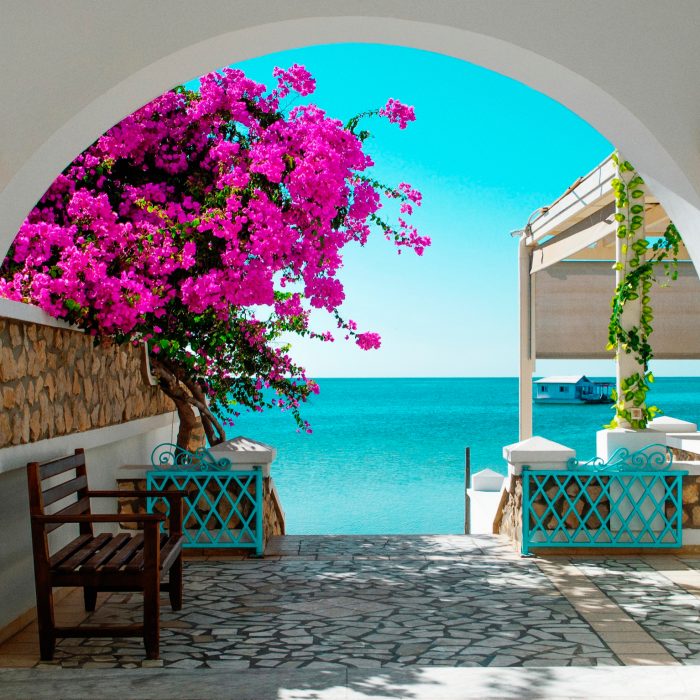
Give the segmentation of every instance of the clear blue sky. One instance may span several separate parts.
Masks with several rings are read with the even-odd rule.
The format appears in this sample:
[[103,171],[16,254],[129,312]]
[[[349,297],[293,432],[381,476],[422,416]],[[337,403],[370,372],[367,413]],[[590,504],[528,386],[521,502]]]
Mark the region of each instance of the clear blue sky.
[[[317,80],[317,91],[308,99],[343,121],[361,111],[382,106],[390,96],[415,107],[417,120],[404,131],[377,119],[368,123],[375,137],[367,143],[380,179],[395,183],[405,179],[423,192],[423,205],[413,218],[421,231],[431,236],[433,243],[421,259],[411,253],[398,254],[378,233],[363,250],[357,246],[347,253],[342,277],[347,295],[342,314],[357,321],[361,329],[379,332],[383,340],[381,350],[365,352],[342,340],[331,344],[296,341],[293,352],[313,377],[472,376],[513,376],[517,374],[518,338],[517,241],[508,232],[523,227],[532,211],[558,197],[575,179],[591,170],[613,150],[613,146],[589,125],[560,104],[516,81],[460,60],[412,49],[374,45],[342,44],[290,50],[235,64],[253,78],[271,86],[273,66],[305,65]],[[538,362],[537,374],[586,372],[594,375],[614,372],[612,362]],[[683,374],[685,362],[656,368]]]

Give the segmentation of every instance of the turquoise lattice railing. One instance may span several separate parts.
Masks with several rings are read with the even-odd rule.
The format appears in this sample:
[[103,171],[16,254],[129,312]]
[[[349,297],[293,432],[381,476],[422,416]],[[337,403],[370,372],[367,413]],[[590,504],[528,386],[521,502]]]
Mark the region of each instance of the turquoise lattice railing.
[[[177,489],[184,490],[187,494],[184,500],[184,531],[187,548],[252,548],[258,556],[263,554],[263,489],[262,468],[257,466],[247,470],[231,470],[231,462],[226,459],[217,459],[203,447],[192,454],[174,445],[164,444],[157,447],[153,452],[151,462],[156,469],[147,472],[147,488],[160,490]],[[155,511],[168,513],[168,504],[164,499],[147,498],[147,508],[150,513]]]
[[584,463],[571,459],[566,470],[523,468],[522,477],[523,496],[522,553],[529,556],[532,548],[672,548],[682,546],[682,478],[688,472],[672,469],[671,451],[663,445],[653,445],[634,453],[619,449],[607,462],[597,459]]

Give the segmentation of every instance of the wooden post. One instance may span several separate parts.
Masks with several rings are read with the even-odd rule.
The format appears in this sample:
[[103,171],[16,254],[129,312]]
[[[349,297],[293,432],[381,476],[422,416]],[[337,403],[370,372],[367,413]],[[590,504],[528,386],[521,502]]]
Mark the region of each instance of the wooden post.
[[465,451],[465,517],[464,530],[465,534],[470,534],[470,499],[468,491],[470,487],[471,477],[471,469],[470,448],[466,446]]
[[147,520],[144,523],[144,541],[143,559],[144,565],[142,576],[144,598],[143,615],[143,626],[144,642],[147,658],[151,660],[159,658],[160,629],[160,536],[159,521]]
[[522,236],[519,245],[519,382],[519,440],[524,440],[532,437],[533,428],[532,407],[532,380],[535,367],[534,320],[533,286],[535,281],[531,273],[531,252],[527,244],[526,236]]

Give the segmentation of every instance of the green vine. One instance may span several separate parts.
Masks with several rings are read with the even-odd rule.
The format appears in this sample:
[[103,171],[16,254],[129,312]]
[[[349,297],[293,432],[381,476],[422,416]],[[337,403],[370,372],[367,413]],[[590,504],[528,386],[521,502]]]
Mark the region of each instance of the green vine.
[[[643,429],[661,411],[655,406],[646,407],[646,397],[654,378],[648,366],[654,355],[648,339],[653,331],[653,313],[650,296],[658,265],[663,264],[666,278],[675,280],[678,275],[678,255],[681,238],[674,224],[670,223],[661,237],[652,243],[645,238],[637,238],[639,229],[644,225],[644,181],[629,162],[621,160],[618,154],[613,154],[612,158],[618,168],[619,177],[611,180],[616,203],[617,238],[625,240],[621,245],[622,261],[617,261],[613,268],[622,272],[622,278],[611,301],[612,313],[610,318],[607,349],[634,355],[641,370],[620,379],[620,395],[613,391],[615,417],[606,428],[617,428],[623,420],[634,429]],[[623,312],[627,303],[641,298],[639,324],[623,327]],[[638,410],[635,417],[628,407],[630,403]],[[633,176],[628,180],[623,173],[629,173]]]

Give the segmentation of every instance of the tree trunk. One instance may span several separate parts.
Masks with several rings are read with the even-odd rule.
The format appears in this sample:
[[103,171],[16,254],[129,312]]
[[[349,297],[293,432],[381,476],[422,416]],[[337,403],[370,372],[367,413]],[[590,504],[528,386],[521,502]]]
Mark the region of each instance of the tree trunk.
[[189,403],[180,399],[175,398],[171,396],[176,406],[179,419],[179,426],[177,438],[177,446],[188,451],[193,451],[191,443],[193,433],[197,427],[197,418],[194,411]]
[[150,355],[151,366],[153,374],[159,381],[159,386],[168,397],[172,399],[176,406],[180,423],[177,440],[177,446],[190,452],[193,433],[198,427],[198,422],[193,407],[198,408],[206,436],[211,446],[223,442],[226,438],[224,429],[208,407],[204,392],[196,382],[183,376],[180,369]]

